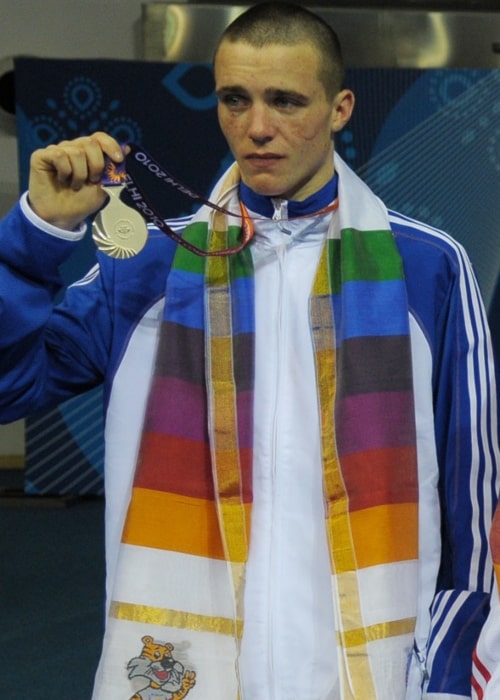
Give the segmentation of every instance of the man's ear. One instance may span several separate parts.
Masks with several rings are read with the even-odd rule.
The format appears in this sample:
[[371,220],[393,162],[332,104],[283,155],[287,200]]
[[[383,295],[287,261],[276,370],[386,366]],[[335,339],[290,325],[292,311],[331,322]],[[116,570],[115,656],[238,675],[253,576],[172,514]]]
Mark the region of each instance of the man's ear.
[[355,97],[353,92],[348,89],[343,89],[335,96],[332,109],[332,132],[338,132],[347,124],[351,117],[355,103]]

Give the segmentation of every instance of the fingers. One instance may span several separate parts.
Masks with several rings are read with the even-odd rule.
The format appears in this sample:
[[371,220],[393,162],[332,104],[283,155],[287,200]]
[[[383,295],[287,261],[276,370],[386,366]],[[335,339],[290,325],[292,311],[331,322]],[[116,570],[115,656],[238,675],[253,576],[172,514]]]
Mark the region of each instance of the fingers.
[[109,157],[116,162],[121,162],[124,156],[120,147],[116,140],[103,132],[97,132],[91,136],[81,137],[71,141],[65,141],[34,152],[31,161],[32,168],[41,173],[46,173],[54,178],[60,186],[70,188],[75,191],[79,191],[84,185],[100,183],[105,163],[105,156]]
[[32,154],[29,181],[29,200],[32,208],[36,214],[46,221],[62,228],[72,229],[99,209],[106,199],[106,194],[100,184],[107,156],[116,162],[123,162],[124,155],[117,141],[105,132],[97,132],[89,136],[81,137],[37,150]]

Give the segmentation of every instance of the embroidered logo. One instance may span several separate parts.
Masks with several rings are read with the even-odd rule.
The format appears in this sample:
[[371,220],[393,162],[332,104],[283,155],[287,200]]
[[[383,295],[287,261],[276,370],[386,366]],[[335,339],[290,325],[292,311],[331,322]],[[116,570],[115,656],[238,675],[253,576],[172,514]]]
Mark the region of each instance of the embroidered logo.
[[171,655],[175,647],[170,643],[157,642],[150,636],[142,636],[143,648],[141,654],[129,661],[127,667],[129,679],[138,678],[145,678],[148,683],[134,694],[130,700],[183,700],[196,683],[196,673],[185,669],[183,665]]

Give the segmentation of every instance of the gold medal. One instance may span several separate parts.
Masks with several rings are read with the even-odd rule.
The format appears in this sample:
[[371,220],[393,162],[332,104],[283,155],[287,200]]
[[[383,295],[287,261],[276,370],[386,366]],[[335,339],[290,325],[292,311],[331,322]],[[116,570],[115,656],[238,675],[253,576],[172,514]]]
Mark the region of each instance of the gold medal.
[[121,259],[135,256],[145,245],[147,238],[147,224],[139,212],[125,204],[119,197],[125,187],[123,183],[126,177],[125,169],[123,164],[117,164],[108,160],[102,182],[109,197],[108,203],[96,216],[92,225],[92,237],[98,249],[110,257]]
[[99,212],[92,224],[92,237],[99,250],[114,258],[127,258],[136,255],[145,245],[147,238],[147,226],[145,221],[139,213],[120,200],[120,194],[124,186],[110,187],[105,188],[110,197],[108,204]]

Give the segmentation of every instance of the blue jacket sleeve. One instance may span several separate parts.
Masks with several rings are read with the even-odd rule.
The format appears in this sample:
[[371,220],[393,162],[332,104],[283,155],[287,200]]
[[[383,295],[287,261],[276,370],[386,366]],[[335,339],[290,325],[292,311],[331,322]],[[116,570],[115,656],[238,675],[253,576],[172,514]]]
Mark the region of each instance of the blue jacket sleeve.
[[[0,223],[0,422],[8,422],[68,398],[100,383],[105,373],[111,332],[111,322],[98,270],[67,291],[64,302],[56,307],[54,300],[62,285],[59,267],[73,251],[77,243],[54,236],[40,230],[29,221],[18,204]],[[72,313],[71,309],[78,309],[78,314]]]
[[493,580],[493,569],[488,543],[488,537],[497,497],[499,456],[497,410],[494,361],[486,315],[472,266],[462,247],[441,232],[417,230],[409,224],[401,229],[399,242],[408,271],[410,305],[426,334],[432,352],[434,420],[439,476],[442,554],[434,601],[431,610],[431,626],[427,646],[422,652],[425,677],[423,697],[436,698],[471,697],[471,675],[473,651],[488,613]]

